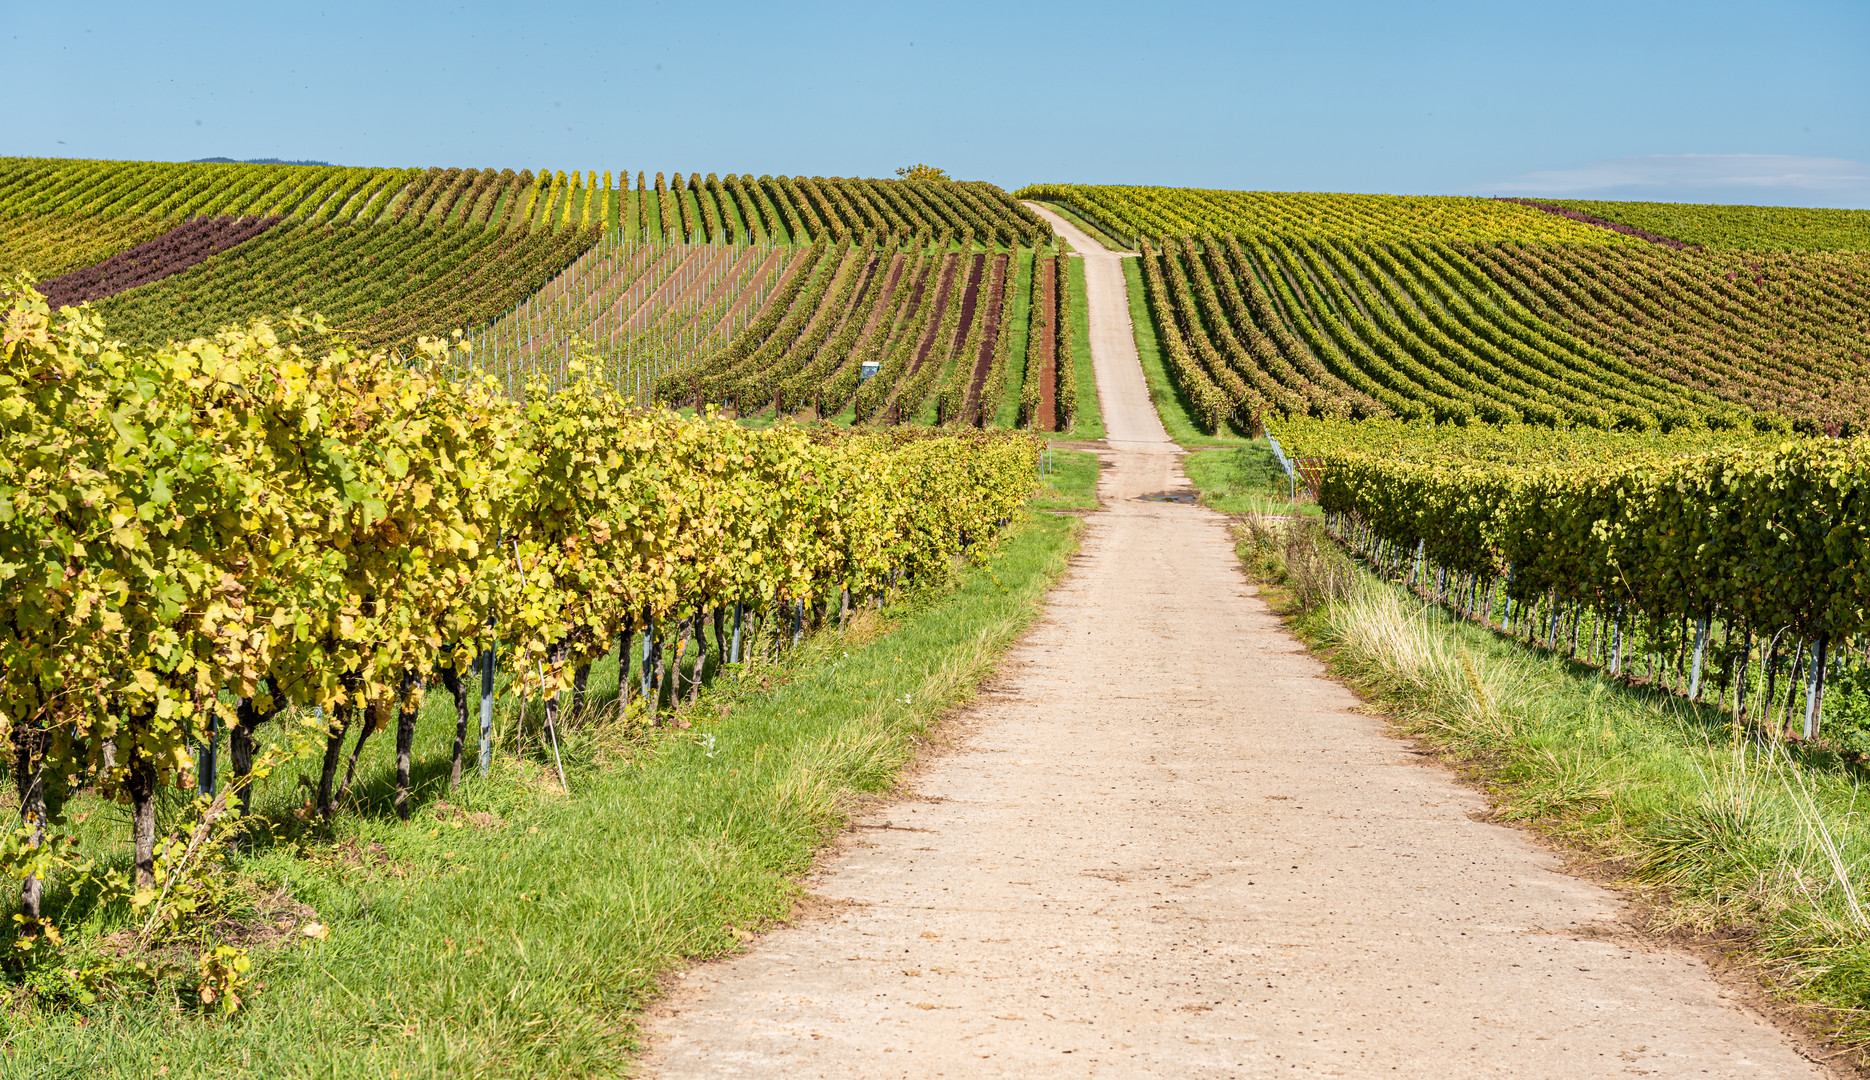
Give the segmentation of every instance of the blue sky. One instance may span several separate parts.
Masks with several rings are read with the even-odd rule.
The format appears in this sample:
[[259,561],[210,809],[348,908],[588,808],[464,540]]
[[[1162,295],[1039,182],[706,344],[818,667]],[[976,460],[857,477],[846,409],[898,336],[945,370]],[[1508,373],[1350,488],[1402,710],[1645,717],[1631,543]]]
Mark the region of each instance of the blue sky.
[[307,0],[289,4],[13,4],[4,23],[8,112],[0,154],[179,160],[213,155],[320,159],[345,164],[879,175],[916,160],[1010,187],[1037,181],[1118,182],[1256,189],[1466,194],[1531,194],[1870,207],[1870,2],[1477,4],[1191,3],[701,4],[372,4]]

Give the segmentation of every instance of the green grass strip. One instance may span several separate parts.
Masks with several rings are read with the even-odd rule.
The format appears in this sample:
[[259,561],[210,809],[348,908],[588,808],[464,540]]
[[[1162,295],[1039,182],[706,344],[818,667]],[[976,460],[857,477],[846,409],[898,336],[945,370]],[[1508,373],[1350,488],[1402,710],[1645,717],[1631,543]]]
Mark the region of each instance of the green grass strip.
[[1013,268],[1016,274],[1011,293],[1011,307],[1008,316],[1009,351],[1003,382],[1003,390],[995,413],[990,422],[994,427],[1011,428],[1017,425],[1021,393],[1024,383],[1031,302],[1032,275],[1035,261],[1033,249],[1020,248],[1013,253]]
[[1051,453],[1051,474],[1040,478],[1040,492],[1029,504],[1036,509],[1091,509],[1097,506],[1095,490],[1100,467],[1098,456],[1093,452],[1054,448]]
[[1321,512],[1315,502],[1304,499],[1292,501],[1292,487],[1264,438],[1246,445],[1193,451],[1183,458],[1183,469],[1191,484],[1199,490],[1202,504],[1225,513],[1236,514],[1290,514],[1317,515]]
[[1076,439],[1091,440],[1105,438],[1106,430],[1102,419],[1088,330],[1088,303],[1085,287],[1085,265],[1082,258],[1067,258],[1062,262],[1070,276],[1069,317],[1069,331],[1072,336],[1072,358],[1077,387],[1077,412],[1070,433]]

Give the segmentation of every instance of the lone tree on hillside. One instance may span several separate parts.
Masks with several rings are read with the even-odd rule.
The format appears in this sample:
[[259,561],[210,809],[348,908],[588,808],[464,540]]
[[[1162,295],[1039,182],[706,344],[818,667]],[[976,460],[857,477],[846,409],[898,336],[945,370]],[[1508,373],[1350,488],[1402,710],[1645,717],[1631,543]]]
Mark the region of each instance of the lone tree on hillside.
[[951,177],[943,170],[927,164],[918,163],[913,165],[896,169],[896,174],[900,179],[915,181],[950,181]]

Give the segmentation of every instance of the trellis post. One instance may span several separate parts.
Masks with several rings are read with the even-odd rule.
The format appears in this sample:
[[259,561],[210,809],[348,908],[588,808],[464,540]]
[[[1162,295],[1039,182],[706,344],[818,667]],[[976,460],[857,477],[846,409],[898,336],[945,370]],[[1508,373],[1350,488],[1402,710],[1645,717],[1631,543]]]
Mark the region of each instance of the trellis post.
[[1819,729],[1820,713],[1824,684],[1826,659],[1828,650],[1828,634],[1820,633],[1814,642],[1811,662],[1808,670],[1806,694],[1806,705],[1803,730],[1804,736],[1808,740],[1816,737]]
[[1691,701],[1697,701],[1699,697],[1710,617],[1704,614],[1696,622],[1696,638],[1688,696]]

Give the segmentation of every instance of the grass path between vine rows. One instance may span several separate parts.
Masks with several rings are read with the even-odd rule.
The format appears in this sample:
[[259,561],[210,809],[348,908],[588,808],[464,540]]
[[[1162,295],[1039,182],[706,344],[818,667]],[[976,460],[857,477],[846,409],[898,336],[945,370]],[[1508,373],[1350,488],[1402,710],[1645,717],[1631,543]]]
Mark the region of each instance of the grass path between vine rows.
[[1092,349],[1108,436],[1097,512],[1086,518],[1083,547],[1045,612],[974,705],[950,721],[959,748],[924,762],[894,801],[871,808],[807,884],[816,900],[804,918],[757,940],[743,955],[691,970],[659,1008],[646,1072],[657,1077],[1232,1077],[1294,1074],[1455,1078],[1618,1076],[1796,1077],[1825,1075],[1771,1025],[1727,997],[1698,958],[1652,947],[1626,929],[1613,894],[1561,872],[1558,859],[1520,832],[1485,822],[1483,798],[1395,738],[1289,634],[1243,577],[1221,514],[1161,496],[1185,490],[1179,451],[1157,418],[1135,349],[1119,258],[1055,215],[1052,224],[1085,255]]

